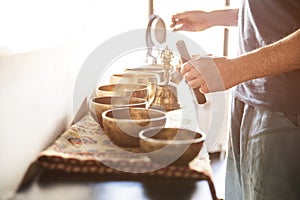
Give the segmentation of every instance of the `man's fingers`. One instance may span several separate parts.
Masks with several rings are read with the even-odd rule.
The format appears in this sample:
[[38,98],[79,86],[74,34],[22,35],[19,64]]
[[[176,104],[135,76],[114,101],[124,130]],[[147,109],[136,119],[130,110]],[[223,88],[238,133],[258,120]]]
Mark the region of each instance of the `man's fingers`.
[[193,88],[197,88],[201,87],[203,83],[201,85],[201,81],[198,79],[194,79],[190,81],[188,81],[188,85]]
[[200,79],[201,75],[194,69],[193,69],[188,72],[184,74],[184,78],[188,81],[195,79],[198,79],[196,78]]
[[181,69],[181,72],[183,75],[193,69],[195,68],[189,63],[187,62],[185,63],[184,63]]
[[175,31],[184,31],[188,30],[189,26],[188,28],[186,21],[185,23],[185,20],[176,20],[178,21],[173,20],[171,25],[169,26],[174,29],[172,30]]
[[187,30],[183,27],[185,26],[181,26],[179,27],[173,28],[173,31],[182,31]]
[[206,84],[202,85],[201,85],[200,89],[199,87],[200,92],[204,94],[209,93],[209,90]]
[[201,84],[199,84],[199,81],[195,80],[188,82],[188,85],[193,88],[199,88],[199,91],[204,94],[209,93],[209,91],[208,87],[205,83]]
[[191,13],[187,11],[187,12],[178,13],[172,16],[172,19],[178,19],[176,20],[180,19],[183,19],[189,16],[190,14]]
[[177,25],[181,25],[186,23],[186,20],[182,19],[176,19],[172,20],[173,24]]

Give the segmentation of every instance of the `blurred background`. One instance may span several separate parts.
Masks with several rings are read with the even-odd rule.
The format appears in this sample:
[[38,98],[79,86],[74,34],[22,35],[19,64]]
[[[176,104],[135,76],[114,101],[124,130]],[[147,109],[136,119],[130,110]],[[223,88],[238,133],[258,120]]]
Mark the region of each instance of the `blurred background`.
[[[168,29],[171,22],[171,16],[178,12],[201,9],[207,11],[218,8],[222,8],[226,4],[225,0],[114,0],[107,1],[93,0],[0,0],[0,109],[1,113],[0,122],[0,200],[12,197],[31,163],[34,162],[39,152],[49,145],[56,137],[72,123],[74,118],[73,103],[73,90],[78,73],[88,54],[103,42],[115,35],[134,29],[147,28],[150,13],[161,15]],[[206,52],[218,56],[226,55],[235,57],[236,51],[236,29],[232,27],[226,29],[228,37],[224,37],[224,27],[214,27],[203,32],[191,33],[182,32],[201,45]],[[217,144],[213,140],[210,151],[226,151],[227,120],[223,123],[222,136]],[[209,104],[202,108],[204,117],[209,121],[211,116]],[[230,5],[233,6],[237,5],[238,0],[231,0]],[[204,130],[210,127],[203,127]]]

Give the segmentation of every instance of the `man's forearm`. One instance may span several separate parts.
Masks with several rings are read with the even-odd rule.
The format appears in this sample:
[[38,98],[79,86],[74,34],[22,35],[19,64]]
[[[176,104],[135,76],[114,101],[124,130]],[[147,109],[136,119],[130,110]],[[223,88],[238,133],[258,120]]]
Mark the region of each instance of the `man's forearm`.
[[242,67],[241,72],[245,72],[244,77],[244,81],[252,79],[261,77],[274,75],[283,73],[295,70],[300,69],[300,29],[279,41],[248,53],[232,60],[234,66]]
[[238,21],[238,13],[239,9],[237,8],[233,8],[231,9],[227,9],[211,11],[210,13],[211,13],[212,18],[211,22],[213,23],[212,26],[236,26]]

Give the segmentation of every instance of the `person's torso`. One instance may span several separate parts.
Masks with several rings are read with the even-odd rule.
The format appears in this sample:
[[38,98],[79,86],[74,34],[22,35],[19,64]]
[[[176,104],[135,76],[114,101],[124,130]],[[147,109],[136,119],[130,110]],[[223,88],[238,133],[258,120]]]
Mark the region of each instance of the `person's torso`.
[[[244,0],[240,9],[239,18],[240,54],[242,54],[277,41],[281,39],[300,28],[300,0]],[[300,70],[269,77],[254,79],[240,84],[233,89],[233,95],[249,105],[264,107],[271,110],[292,113],[300,113]],[[260,66],[252,66],[256,68]]]

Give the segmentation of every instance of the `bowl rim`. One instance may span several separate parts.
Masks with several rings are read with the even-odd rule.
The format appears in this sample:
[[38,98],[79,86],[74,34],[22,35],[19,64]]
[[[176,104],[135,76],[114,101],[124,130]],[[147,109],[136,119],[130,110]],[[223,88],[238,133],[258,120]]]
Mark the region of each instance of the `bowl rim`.
[[[187,128],[170,127],[160,126],[154,126],[156,127],[151,127],[140,130],[138,135],[140,139],[145,141],[148,142],[158,143],[165,144],[192,144],[197,143],[204,142],[206,138],[206,135],[203,131],[199,130],[196,131],[187,129]],[[197,134],[201,134],[201,137],[199,138],[187,140],[169,140],[155,139],[148,137],[147,138],[144,134],[148,131],[166,129],[177,129],[186,130],[191,132],[195,132]]]
[[[130,91],[135,91],[148,89],[148,85],[146,84],[129,83],[118,83],[116,84],[109,84],[101,85],[96,88],[96,91],[102,91],[109,92],[112,90],[100,90],[101,87],[103,87],[116,86],[121,85],[130,85],[137,86],[137,88],[133,90],[127,90]],[[142,88],[139,88],[140,87]]]
[[134,97],[127,98],[128,101],[129,100],[136,100],[140,101],[139,103],[135,103],[129,104],[131,103],[121,104],[112,104],[98,103],[93,100],[98,99],[110,99],[108,98],[115,99],[123,99],[125,98],[126,100],[126,97],[122,96],[97,96],[90,98],[89,101],[90,104],[101,105],[109,105],[116,106],[137,105],[145,105],[143,104],[147,105],[148,101],[146,99]]
[[145,71],[151,73],[151,71],[158,72],[164,72],[166,71],[162,68],[148,67],[150,68],[146,67],[137,67],[135,68],[126,68],[125,71],[136,71],[141,72]]
[[102,113],[102,116],[103,120],[107,118],[108,119],[115,119],[107,116],[106,115],[107,113],[112,111],[119,110],[130,110],[128,109],[135,110],[150,110],[161,114],[164,115],[156,118],[144,119],[135,119],[137,120],[129,119],[117,119],[120,121],[129,121],[140,122],[144,122],[145,120],[148,121],[155,121],[162,120],[166,119],[166,113],[160,110],[158,110],[150,108],[145,108],[129,107],[130,108],[126,107],[123,107],[119,108],[114,108],[107,110]]
[[141,78],[139,77],[145,78],[143,77],[151,78],[155,78],[159,77],[158,74],[149,72],[139,72],[137,73],[117,73],[110,75],[113,77],[127,78],[134,77]]

